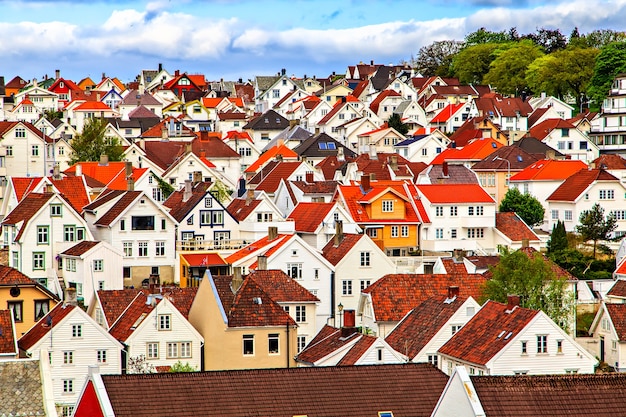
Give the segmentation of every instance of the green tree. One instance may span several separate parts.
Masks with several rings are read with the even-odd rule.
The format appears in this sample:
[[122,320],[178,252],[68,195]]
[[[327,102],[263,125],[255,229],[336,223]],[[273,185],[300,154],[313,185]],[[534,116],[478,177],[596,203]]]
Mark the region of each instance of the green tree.
[[169,371],[170,373],[191,372],[195,372],[197,371],[195,367],[191,365],[187,362],[184,364],[179,360],[171,366]]
[[588,92],[588,96],[593,100],[594,104],[593,108],[598,109],[606,97],[616,75],[626,72],[626,41],[608,43],[606,46],[602,47],[596,59],[595,63],[594,72],[589,85]]
[[444,40],[442,41],[436,41],[429,45],[424,46],[420,49],[413,65],[422,76],[433,76],[435,75],[448,76],[449,74],[453,56],[460,50],[462,43],[454,40]]
[[491,85],[496,88],[499,93],[504,94],[518,94],[527,88],[526,73],[529,65],[536,59],[543,55],[540,47],[528,40],[523,40],[504,50],[498,50],[496,57],[491,63],[489,72],[485,75],[483,82]]
[[224,204],[228,201],[234,190],[229,189],[223,182],[218,179],[217,178],[210,188],[211,193],[220,203]]
[[568,248],[568,244],[567,233],[565,228],[564,221],[559,220],[553,227],[552,232],[550,238],[547,243],[548,254],[552,254],[558,253]]
[[605,210],[597,203],[595,203],[590,210],[586,210],[581,213],[579,219],[579,223],[576,227],[577,232],[582,236],[583,241],[593,241],[593,256],[594,260],[596,257],[597,241],[608,241],[613,240],[611,234],[617,227],[617,221],[614,215],[612,213],[605,217]]
[[502,212],[515,212],[530,228],[543,223],[545,209],[535,197],[529,194],[522,194],[517,188],[513,187],[508,190],[500,204],[499,211]]
[[393,128],[397,131],[403,135],[407,134],[409,130],[409,126],[407,124],[403,123],[399,114],[397,113],[393,113],[389,118],[387,121],[387,125],[391,128]]
[[512,41],[517,40],[517,32],[515,28],[512,28],[508,33],[504,31],[498,32],[490,31],[483,27],[479,29],[466,35],[465,40],[465,45],[469,46],[490,43],[503,43]]
[[80,161],[98,161],[103,154],[108,155],[109,161],[120,161],[123,153],[123,149],[116,137],[111,139],[105,137],[107,122],[102,118],[91,118],[85,124],[82,132],[73,138],[71,145],[73,150],[70,157],[70,163],[73,164]]
[[483,78],[489,71],[491,62],[494,60],[495,56],[494,52],[503,45],[499,43],[479,43],[479,44],[468,46],[464,48],[455,55],[452,62],[452,67],[453,75],[458,78],[461,83],[468,84],[482,84]]
[[574,305],[574,295],[568,291],[567,280],[556,275],[550,262],[539,253],[535,252],[528,254],[520,250],[512,252],[505,250],[497,265],[491,268],[492,278],[486,282],[483,294],[484,301],[488,299],[506,303],[508,295],[518,295],[520,299],[520,305],[526,308],[542,310],[553,320],[563,328],[568,329]]
[[526,74],[526,81],[531,90],[536,94],[543,92],[557,97],[572,96],[577,100],[577,107],[581,105],[584,96],[589,86],[589,82],[594,72],[595,60],[599,52],[596,48],[580,48],[572,47],[539,57],[529,65]]
[[541,47],[544,52],[549,54],[565,48],[567,44],[567,38],[561,33],[559,29],[551,29],[539,28],[536,32],[524,36],[521,38],[532,40],[536,44]]
[[607,45],[614,42],[619,42],[626,41],[626,32],[615,31],[608,29],[598,29],[600,30],[595,30],[585,35],[584,36],[587,46],[597,48],[602,48]]

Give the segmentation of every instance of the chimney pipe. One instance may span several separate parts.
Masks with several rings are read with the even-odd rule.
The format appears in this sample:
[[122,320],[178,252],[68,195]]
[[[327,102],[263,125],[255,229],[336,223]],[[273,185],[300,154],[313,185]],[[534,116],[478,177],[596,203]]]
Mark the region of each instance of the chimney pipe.
[[100,157],[99,165],[103,166],[107,166],[109,161],[108,160],[108,155],[106,154],[101,154]]
[[263,271],[267,270],[267,256],[263,255],[259,255],[257,258],[257,270],[259,271]]
[[314,182],[314,173],[311,171],[307,171],[305,176],[306,182],[306,183],[310,184]]
[[363,192],[367,192],[371,187],[370,186],[370,176],[368,175],[362,175],[361,178],[361,186],[363,190]]
[[130,161],[125,161],[125,174],[126,178],[128,178],[132,177],[133,171],[132,162]]
[[243,283],[243,279],[241,271],[241,267],[233,267],[233,273],[231,281],[231,289],[233,293],[237,293],[237,292],[241,287]]
[[448,289],[448,294],[447,298],[450,299],[454,299],[454,298],[459,296],[459,287],[457,286],[449,286]]
[[335,222],[335,233],[336,231],[334,238],[334,246],[339,246],[339,245],[342,241],[344,237],[343,230],[343,223],[340,219]]
[[56,163],[53,168],[53,178],[56,180],[60,180],[61,178],[60,171],[60,167],[58,163]]
[[127,178],[127,191],[134,191],[134,179],[132,177],[128,177],[130,178]]
[[523,248],[528,248],[529,246],[529,239],[522,239],[521,246]]
[[53,193],[53,188],[52,184],[46,184],[45,187],[45,192],[48,193]]
[[268,227],[268,240],[271,241],[277,238],[278,236],[278,228],[275,226],[270,226],[272,227]]
[[249,206],[254,199],[255,197],[254,192],[255,191],[251,189],[246,191],[246,205]]
[[184,202],[186,202],[191,198],[192,194],[192,181],[190,180],[185,180],[184,184],[184,188],[182,200]]
[[449,177],[449,169],[448,164],[445,160],[442,164],[442,173],[443,177]]
[[520,303],[520,297],[517,295],[508,295],[507,298],[508,303],[507,306],[507,311],[510,312],[516,307],[519,307]]
[[390,165],[392,170],[395,171],[398,169],[398,156],[396,155],[392,155]]
[[81,164],[76,164],[76,168],[75,173],[76,176],[82,176],[82,168]]

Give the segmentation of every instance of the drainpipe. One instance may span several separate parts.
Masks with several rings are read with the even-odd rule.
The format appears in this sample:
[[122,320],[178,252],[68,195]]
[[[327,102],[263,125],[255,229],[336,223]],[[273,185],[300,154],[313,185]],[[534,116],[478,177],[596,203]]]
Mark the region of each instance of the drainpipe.
[[286,340],[287,350],[287,356],[286,354],[287,362],[287,368],[290,368],[290,340],[289,333],[290,333],[289,329],[290,329],[289,323],[287,320],[286,326],[287,342]]

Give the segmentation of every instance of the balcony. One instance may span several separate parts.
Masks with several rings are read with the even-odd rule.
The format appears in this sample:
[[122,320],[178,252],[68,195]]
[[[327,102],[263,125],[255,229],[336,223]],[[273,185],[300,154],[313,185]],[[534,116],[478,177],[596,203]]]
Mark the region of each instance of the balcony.
[[228,251],[232,251],[237,250],[253,242],[241,239],[240,239],[220,239],[216,240],[184,240],[176,242],[176,250],[181,252],[198,251],[209,251],[213,250]]

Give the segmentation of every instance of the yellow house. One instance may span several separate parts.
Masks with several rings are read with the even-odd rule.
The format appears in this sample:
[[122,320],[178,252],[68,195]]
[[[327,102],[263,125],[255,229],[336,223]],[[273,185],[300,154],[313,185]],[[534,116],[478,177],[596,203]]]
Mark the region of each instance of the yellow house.
[[336,197],[350,213],[355,221],[379,247],[389,255],[398,256],[406,256],[408,252],[417,250],[419,246],[419,227],[423,222],[426,215],[422,205],[416,195],[411,189],[415,185],[402,181],[370,181],[370,176],[363,176],[360,185],[353,185],[339,186]]
[[247,278],[244,281],[239,273],[232,276],[213,276],[208,272],[200,283],[197,294],[189,312],[189,321],[204,338],[204,371],[211,370],[296,367],[296,363],[294,358],[297,352],[297,326],[295,322],[285,310],[267,295],[253,279]]
[[195,253],[186,252],[179,255],[179,268],[180,288],[191,287],[199,287],[206,270],[209,269],[212,275],[225,275],[229,273],[230,267],[221,255],[217,252]]
[[332,106],[339,101],[348,96],[352,94],[352,89],[342,84],[338,84],[333,86],[327,87],[319,96],[322,101],[326,101]]
[[18,338],[27,332],[37,321],[43,317],[60,302],[60,299],[39,283],[31,279],[16,269],[4,265],[0,265],[0,309],[6,309],[12,311],[15,323],[16,334]]

